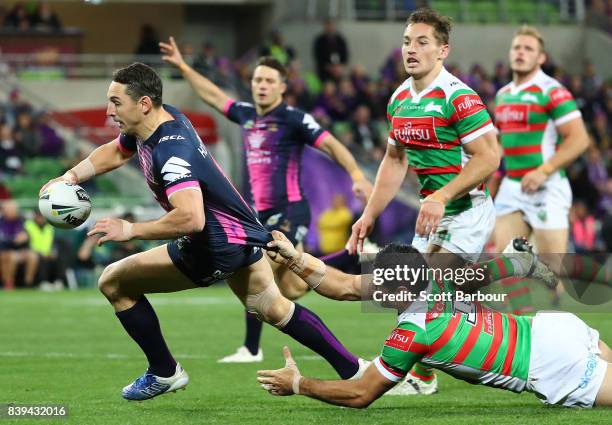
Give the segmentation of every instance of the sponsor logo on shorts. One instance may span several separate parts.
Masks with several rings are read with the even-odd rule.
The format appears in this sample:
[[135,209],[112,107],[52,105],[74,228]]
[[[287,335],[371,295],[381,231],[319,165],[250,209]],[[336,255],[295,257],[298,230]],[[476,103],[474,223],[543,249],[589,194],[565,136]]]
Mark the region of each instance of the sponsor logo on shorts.
[[394,330],[392,334],[387,338],[384,345],[388,347],[394,348],[405,352],[409,351],[410,346],[414,340],[416,333],[413,331],[398,328]]
[[539,211],[538,210],[537,216],[540,221],[545,222],[547,221],[547,212],[543,210]]
[[223,280],[229,277],[234,273],[232,272],[223,272],[220,270],[215,270],[215,272],[210,276],[205,277],[200,279],[201,286],[202,285],[207,285],[212,283],[218,280]]
[[590,383],[594,375],[595,371],[597,367],[597,356],[593,353],[589,353],[586,368],[580,382],[579,388],[582,389],[586,388]]

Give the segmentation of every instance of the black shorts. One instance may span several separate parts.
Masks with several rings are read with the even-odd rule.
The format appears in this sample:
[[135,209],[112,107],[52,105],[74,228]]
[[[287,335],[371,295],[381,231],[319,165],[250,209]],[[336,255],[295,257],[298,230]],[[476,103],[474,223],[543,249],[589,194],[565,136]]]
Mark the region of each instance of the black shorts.
[[290,203],[281,208],[274,208],[258,212],[258,216],[259,220],[268,231],[277,230],[283,233],[295,245],[301,242],[306,237],[311,220],[311,216],[309,204],[306,200]]
[[240,268],[251,265],[262,258],[261,248],[246,245],[230,244],[211,250],[206,241],[200,241],[187,237],[182,237],[167,244],[168,253],[175,266],[184,274],[191,279],[194,284],[201,287],[207,287],[218,281],[224,280],[229,277]]

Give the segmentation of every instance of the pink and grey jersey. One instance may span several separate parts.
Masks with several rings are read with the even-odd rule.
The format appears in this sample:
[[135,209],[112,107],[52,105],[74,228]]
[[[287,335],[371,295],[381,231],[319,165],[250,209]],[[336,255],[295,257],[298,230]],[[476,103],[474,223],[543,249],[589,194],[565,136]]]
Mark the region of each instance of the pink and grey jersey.
[[[418,93],[413,89],[413,78],[407,79],[391,96],[387,109],[387,115],[390,125],[388,143],[396,146],[405,145],[410,167],[416,172],[421,185],[420,196],[424,198],[447,184],[459,173],[470,157],[465,151],[463,146],[490,131],[494,131],[494,127],[483,102],[475,92],[442,67],[441,72],[428,87]],[[463,212],[488,196],[485,186],[482,184],[464,196],[451,202],[446,206],[445,215],[453,215]]]
[[282,103],[273,110],[262,116],[257,115],[255,106],[249,103],[230,100],[224,109],[227,118],[241,125],[249,178],[254,202],[258,211],[284,207],[289,203],[303,200],[304,196],[300,181],[301,169],[301,158],[304,145],[318,146],[327,134],[314,119],[311,115]]
[[[531,325],[530,318],[507,314],[492,310],[478,303],[453,300],[449,301],[430,302],[425,308],[425,301],[416,302],[399,316],[397,325],[385,342],[380,356],[375,359],[374,363],[381,374],[392,381],[398,381],[405,376],[416,362],[420,362],[473,384],[480,384],[520,392],[526,388],[529,368],[531,348]],[[429,294],[454,293],[454,288],[449,284],[431,283]]]
[[[555,127],[582,116],[571,93],[556,80],[540,70],[530,81],[517,86],[512,82],[500,89],[496,95],[495,123],[500,133],[500,139],[504,152],[504,161],[507,176],[514,180],[520,180],[525,174],[541,165],[554,154],[561,140]],[[564,171],[560,171],[561,177],[565,176]]]
[[230,182],[200,139],[189,120],[177,109],[168,105],[163,105],[164,109],[172,115],[175,119],[161,124],[147,140],[142,140],[137,137],[121,134],[117,141],[121,150],[128,152],[137,151],[139,161],[148,184],[160,206],[167,211],[174,209],[168,198],[176,192],[187,189],[202,190],[205,215],[205,225],[203,231],[189,235],[192,239],[206,242],[212,249],[230,244],[263,246],[272,239],[270,235],[257,220],[253,211]]

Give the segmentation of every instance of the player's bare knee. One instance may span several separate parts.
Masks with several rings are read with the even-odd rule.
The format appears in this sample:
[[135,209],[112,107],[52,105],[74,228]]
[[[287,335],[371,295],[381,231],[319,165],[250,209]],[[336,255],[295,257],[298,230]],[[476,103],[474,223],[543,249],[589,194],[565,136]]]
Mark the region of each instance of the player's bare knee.
[[120,267],[117,261],[105,267],[98,281],[98,288],[103,295],[111,302],[120,298],[121,291],[120,290],[120,281],[119,277],[120,273]]

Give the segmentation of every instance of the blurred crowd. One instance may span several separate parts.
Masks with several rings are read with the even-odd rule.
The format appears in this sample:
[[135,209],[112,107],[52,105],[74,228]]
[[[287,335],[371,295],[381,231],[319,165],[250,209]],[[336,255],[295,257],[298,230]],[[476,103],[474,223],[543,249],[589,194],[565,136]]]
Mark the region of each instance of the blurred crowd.
[[17,2],[10,10],[0,9],[0,15],[3,29],[22,32],[32,31],[47,32],[55,32],[61,30],[62,26],[60,20],[48,1],[33,2]]
[[[105,266],[135,253],[148,249],[155,244],[147,241],[131,241],[122,243],[108,242],[101,246],[98,245],[99,235],[87,236],[87,228],[76,230],[63,230],[52,227],[37,210],[23,214],[15,200],[5,200],[0,205],[0,277],[1,287],[8,290],[18,287],[38,287],[42,290],[53,291],[67,288],[92,287],[96,285],[97,279]],[[125,213],[120,218],[133,222],[136,218],[130,213]]]
[[6,102],[0,102],[0,185],[8,178],[20,175],[25,172],[24,165],[27,159],[44,157],[55,158],[60,158],[64,150],[64,140],[58,133],[53,125],[51,116],[47,111],[34,109],[29,102],[22,97],[18,89],[14,89],[10,93]]

